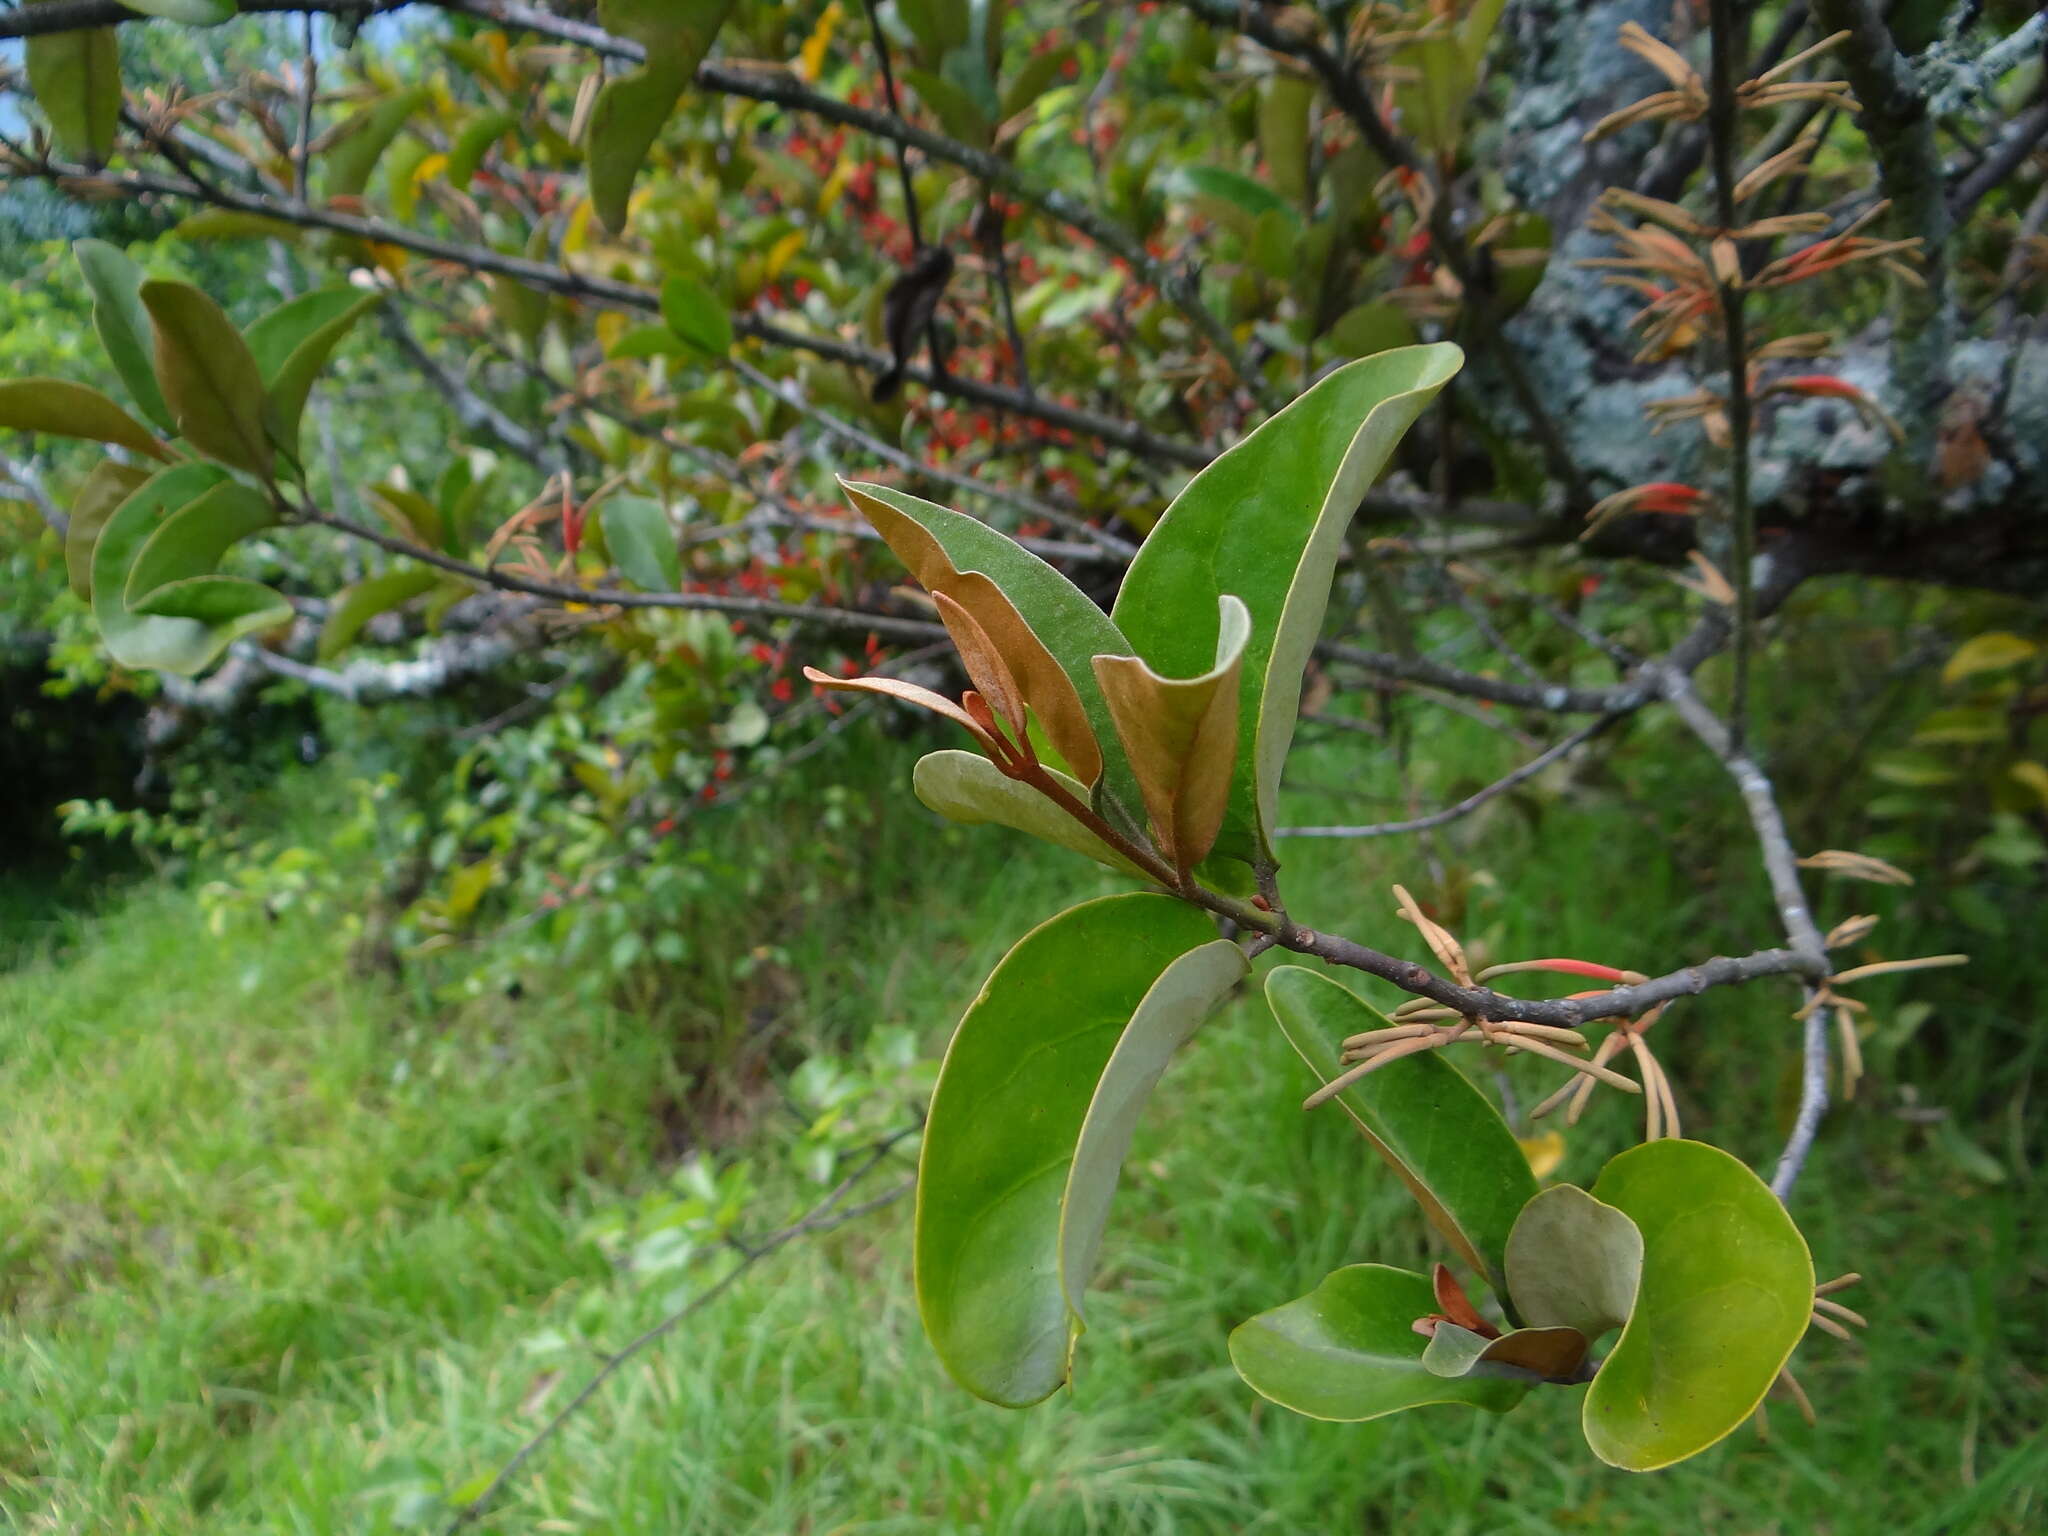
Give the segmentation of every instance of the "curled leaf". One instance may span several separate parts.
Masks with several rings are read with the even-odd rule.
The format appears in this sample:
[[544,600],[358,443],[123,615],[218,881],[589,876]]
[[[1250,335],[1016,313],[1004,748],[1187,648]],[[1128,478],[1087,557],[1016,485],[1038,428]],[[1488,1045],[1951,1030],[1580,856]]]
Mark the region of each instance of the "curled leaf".
[[1242,661],[1250,630],[1249,612],[1238,598],[1226,594],[1219,599],[1220,621],[1214,666],[1190,679],[1167,679],[1135,656],[1096,656],[1092,662],[1119,737],[1135,770],[1156,843],[1176,869],[1189,870],[1207,857],[1223,821],[1238,748],[1238,723]]

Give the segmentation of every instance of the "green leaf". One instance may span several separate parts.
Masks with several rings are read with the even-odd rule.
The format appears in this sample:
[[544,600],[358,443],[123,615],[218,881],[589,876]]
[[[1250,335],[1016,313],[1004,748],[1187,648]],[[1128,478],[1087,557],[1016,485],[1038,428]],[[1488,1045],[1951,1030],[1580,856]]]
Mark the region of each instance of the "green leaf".
[[1414,324],[1399,306],[1383,298],[1353,307],[1330,327],[1328,338],[1333,348],[1343,355],[1361,358],[1415,344],[1417,337]]
[[413,565],[391,570],[358,582],[337,593],[332,600],[316,646],[317,659],[326,663],[346,650],[369,620],[437,586],[442,575],[431,567]]
[[1805,1242],[1776,1197],[1743,1163],[1716,1148],[1688,1140],[1658,1140],[1620,1154],[1606,1165],[1591,1194],[1633,1220],[1644,1240],[1642,1276],[1634,1310],[1588,1393],[1582,1414],[1587,1441],[1602,1461],[1627,1470],[1652,1471],[1689,1457],[1723,1439],[1753,1412],[1807,1329],[1813,1297],[1814,1271]]
[[107,520],[92,550],[91,600],[94,616],[109,655],[120,665],[190,674],[199,670],[218,653],[205,626],[188,619],[134,615],[126,601],[128,571],[148,539],[169,515],[228,478],[211,463],[187,462],[156,472],[117,506]]
[[702,352],[684,341],[665,324],[637,326],[623,333],[605,349],[608,360],[666,357],[701,359]]
[[733,330],[730,315],[723,301],[705,285],[688,276],[677,274],[668,277],[663,283],[660,302],[663,320],[675,334],[691,346],[713,356],[723,356],[732,348]]
[[[946,749],[923,756],[914,768],[912,786],[919,800],[936,813],[962,825],[997,824],[1082,854],[1134,879],[1149,880],[1150,876],[1105,844],[1038,791],[1007,777],[989,760],[974,752]],[[1077,799],[1087,801],[1088,789],[1070,776],[1048,768]]]
[[277,523],[276,513],[264,495],[241,483],[230,481],[204,492],[185,505],[168,513],[137,551],[126,578],[124,601],[136,612],[148,613],[164,611],[147,605],[147,601],[161,586],[212,573],[229,547],[241,539]]
[[1167,1058],[1244,972],[1244,958],[1199,910],[1158,894],[1131,893],[1084,903],[1033,929],[999,964],[960,1023],[944,1060],[923,1138],[915,1236],[917,1292],[925,1327],[950,1375],[979,1397],[1012,1407],[1037,1402],[1069,1379],[1073,1343],[1083,1326],[1077,1305],[1136,1110]]
[[149,478],[149,471],[106,458],[90,472],[72,501],[65,538],[65,557],[69,583],[74,594],[89,601],[91,594],[91,565],[94,543],[116,507]]
[[957,83],[931,70],[913,67],[903,71],[903,80],[915,90],[920,101],[936,116],[947,135],[977,148],[987,149],[993,140],[994,126],[976,103],[972,94]]
[[243,635],[275,627],[293,617],[292,605],[273,589],[247,578],[210,574],[186,578],[157,588],[146,602],[133,608],[137,614],[190,619],[203,625],[223,645]]
[[306,233],[303,227],[280,218],[228,208],[207,208],[191,213],[173,226],[171,233],[178,238],[193,241],[279,240],[289,244],[298,244]]
[[168,448],[117,404],[98,390],[60,378],[30,377],[0,382],[0,428],[79,438],[118,445],[163,461],[173,457]]
[[1249,1319],[1231,1332],[1228,1351],[1239,1374],[1260,1396],[1311,1418],[1344,1422],[1367,1420],[1430,1403],[1462,1403],[1500,1413],[1514,1406],[1531,1386],[1530,1379],[1484,1376],[1444,1377],[1423,1365],[1428,1343],[1412,1329],[1413,1322],[1438,1310],[1430,1281],[1422,1275],[1377,1264],[1358,1264],[1334,1271],[1309,1295]]
[[[1504,1253],[1516,1216],[1537,1192],[1525,1157],[1495,1107],[1438,1052],[1426,1052],[1388,1063],[1340,1092],[1336,1100],[1405,1183],[1437,1230],[1498,1292],[1505,1293]],[[1302,967],[1281,965],[1268,974],[1264,990],[1282,1031],[1321,1083],[1341,1073],[1339,1045],[1348,1036],[1389,1026],[1385,1016],[1335,981]]]
[[1216,166],[1193,166],[1181,168],[1175,179],[1179,194],[1196,202],[1202,210],[1250,240],[1259,220],[1269,214],[1279,214],[1298,230],[1301,216],[1299,210],[1269,186],[1239,172]]
[[113,27],[97,27],[32,36],[26,40],[26,68],[30,90],[48,118],[58,146],[66,153],[97,165],[111,155],[119,123],[122,95],[117,41]]
[[[1061,754],[1083,780],[1089,753],[1070,739],[1081,733],[1091,736],[1101,762],[1101,778],[1109,799],[1134,828],[1142,799],[1093,669],[1094,655],[1131,655],[1137,649],[1091,599],[1060,573],[1009,538],[974,519],[891,488],[841,481],[850,499],[926,589],[961,599],[958,576],[981,574],[998,588],[1072,686],[1083,718],[1069,722],[1050,718],[1034,697],[1031,701]],[[1033,684],[1003,636],[989,631],[1030,696]],[[1207,670],[1206,661],[1181,669],[1183,676]]]
[[1518,1215],[1506,1246],[1505,1269],[1509,1296],[1524,1322],[1534,1327],[1569,1326],[1593,1341],[1626,1322],[1635,1302],[1642,1269],[1643,1237],[1629,1217],[1574,1186],[1562,1185],[1539,1193]]
[[551,300],[549,295],[504,274],[493,274],[489,280],[493,312],[507,328],[531,346],[545,327],[551,311]]
[[1096,656],[1092,661],[1118,733],[1139,781],[1155,843],[1175,869],[1190,870],[1207,857],[1223,818],[1238,745],[1237,723],[1243,650],[1251,628],[1248,612],[1234,595],[1221,597],[1220,629],[1214,666],[1194,679],[1165,679],[1136,657]]
[[605,226],[614,232],[624,229],[633,180],[731,10],[732,0],[600,0],[599,19],[607,31],[636,39],[647,49],[643,68],[607,83],[595,99],[586,130],[585,152],[591,199]]
[[232,18],[237,12],[236,0],[122,0],[128,9],[147,15],[155,16],[196,26],[213,26]]
[[[325,367],[336,345],[369,311],[382,303],[383,295],[345,287],[311,292],[281,307],[250,328],[249,343],[267,383],[268,419],[278,446],[298,462],[302,418],[312,385]],[[264,331],[259,351],[257,332],[269,320],[278,324]],[[289,344],[284,356],[273,367],[269,359]],[[286,321],[284,310],[296,311]]]
[[1253,627],[1245,652],[1238,760],[1218,851],[1250,862],[1271,853],[1269,840],[1281,774],[1297,716],[1303,671],[1322,624],[1337,559],[1352,514],[1388,462],[1402,435],[1462,364],[1458,347],[1443,343],[1391,351],[1341,367],[1219,456],[1192,479],[1156,525],[1130,567],[1113,610],[1114,621],[1141,657],[1166,676],[1188,676],[1207,668],[1216,648],[1218,600],[1226,591],[1242,598]]
[[972,35],[971,0],[897,0],[897,13],[916,41],[920,57],[935,66],[950,53],[967,45]]
[[360,306],[366,294],[344,283],[312,290],[279,304],[253,322],[243,336],[266,386],[274,381],[294,351],[334,320]]
[[1265,79],[1259,93],[1258,130],[1260,153],[1275,190],[1292,204],[1299,205],[1307,196],[1310,187],[1309,164],[1310,113],[1316,87],[1308,77],[1278,71]]
[[469,123],[456,138],[449,152],[446,172],[449,183],[459,190],[465,190],[491,147],[518,126],[521,114],[508,108],[484,111]]
[[182,435],[203,453],[229,465],[268,479],[273,455],[267,420],[265,383],[249,348],[221,308],[204,291],[183,282],[155,280],[143,283],[139,293],[152,318],[155,336],[155,366],[160,388]]
[[382,482],[368,488],[368,493],[387,523],[399,537],[428,548],[442,547],[444,536],[443,518],[435,504],[417,492],[393,482]]
[[379,160],[412,115],[433,100],[429,87],[416,86],[381,99],[358,111],[342,125],[335,140],[322,156],[323,188],[326,198],[362,197]]
[[1957,648],[1943,668],[1942,683],[1949,686],[1986,671],[2002,670],[2030,660],[2038,653],[2039,648],[2035,643],[2009,631],[1991,631],[1974,636]]
[[675,592],[681,587],[682,571],[675,530],[661,504],[645,497],[617,495],[601,503],[600,514],[606,545],[624,578],[644,592]]
[[176,428],[158,386],[151,362],[151,328],[147,312],[138,295],[143,273],[121,250],[101,240],[83,239],[73,244],[73,252],[94,298],[93,320],[96,333],[134,403],[144,415],[167,431]]

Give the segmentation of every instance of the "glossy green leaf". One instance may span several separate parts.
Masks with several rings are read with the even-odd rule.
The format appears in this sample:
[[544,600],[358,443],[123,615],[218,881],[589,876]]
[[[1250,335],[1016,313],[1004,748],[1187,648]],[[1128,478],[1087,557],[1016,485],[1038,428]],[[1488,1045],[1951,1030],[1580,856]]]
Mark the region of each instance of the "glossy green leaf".
[[71,437],[118,445],[163,461],[172,456],[166,446],[111,399],[99,391],[63,378],[31,377],[0,381],[0,428]]
[[1530,1387],[1529,1379],[1482,1376],[1446,1377],[1432,1372],[1423,1365],[1428,1342],[1413,1330],[1414,1322],[1437,1311],[1430,1280],[1419,1274],[1376,1264],[1358,1264],[1334,1271],[1310,1294],[1241,1323],[1230,1335],[1229,1352],[1239,1374],[1260,1396],[1308,1417],[1343,1422],[1367,1420],[1430,1403],[1462,1403],[1500,1413],[1514,1406]]
[[614,563],[627,580],[644,592],[675,592],[681,587],[682,569],[674,526],[660,503],[641,496],[617,495],[607,498],[599,508],[605,542]]
[[341,126],[338,136],[322,157],[322,188],[327,199],[363,196],[378,162],[413,114],[431,102],[432,91],[419,85],[385,97],[359,110]]
[[112,153],[123,101],[116,34],[112,27],[95,27],[33,36],[25,41],[25,63],[30,90],[47,116],[57,145],[63,152],[98,165]]
[[449,150],[446,175],[450,184],[459,190],[465,190],[491,147],[519,125],[520,113],[506,109],[492,109],[483,112],[464,127]]
[[[936,813],[962,825],[993,824],[1008,827],[1081,854],[1133,878],[1148,880],[1152,878],[1105,844],[1038,791],[1007,777],[989,759],[970,751],[947,749],[922,756],[913,772],[913,790],[921,802]],[[1069,791],[1085,803],[1088,789],[1067,775],[1051,770]]]
[[129,569],[149,539],[169,516],[228,479],[225,472],[210,463],[187,462],[158,471],[123,501],[109,517],[93,548],[91,604],[108,655],[121,665],[190,675],[206,667],[232,638],[190,618],[136,615],[125,599]]
[[1603,1461],[1628,1470],[1651,1471],[1685,1459],[1718,1442],[1749,1417],[1808,1328],[1815,1275],[1807,1246],[1784,1208],[1750,1169],[1725,1152],[1698,1142],[1660,1139],[1620,1154],[1606,1165],[1591,1194],[1633,1220],[1644,1244],[1641,1282],[1633,1312],[1587,1395],[1582,1418],[1588,1443]]
[[[1072,685],[1084,719],[1072,728],[1091,733],[1102,763],[1102,779],[1109,798],[1134,828],[1142,799],[1093,669],[1094,655],[1130,655],[1136,650],[1098,606],[1063,575],[1006,536],[972,518],[885,486],[841,482],[853,504],[877,529],[919,583],[932,591],[952,588],[952,573],[977,573],[994,582]],[[1080,763],[1055,725],[1040,716],[1069,764]],[[1212,629],[1208,659],[1181,670],[1184,677],[1206,670],[1214,656],[1215,633]]]
[[1519,1214],[1507,1242],[1505,1266],[1508,1292],[1521,1319],[1532,1327],[1567,1326],[1594,1340],[1626,1322],[1635,1303],[1643,1262],[1643,1236],[1628,1216],[1574,1186],[1560,1185],[1537,1194]]
[[1238,762],[1218,851],[1250,862],[1269,849],[1280,775],[1296,722],[1304,667],[1319,633],[1344,535],[1353,513],[1410,425],[1459,368],[1463,354],[1449,343],[1394,350],[1341,367],[1211,462],[1190,481],[1149,535],[1124,580],[1112,616],[1137,653],[1165,676],[1190,676],[1207,668],[1216,650],[1218,601],[1227,591],[1243,599],[1253,622],[1245,654]]
[[[264,320],[279,319],[280,323],[262,336],[263,350],[257,350],[256,325],[251,328],[250,343],[268,387],[268,418],[278,446],[299,461],[299,443],[304,409],[312,386],[342,338],[384,298],[380,293],[338,288],[309,293],[281,308],[306,305],[285,325],[278,310]],[[267,358],[287,341],[292,343],[281,360],[271,367]],[[305,302],[317,298],[322,301],[317,306]],[[318,322],[303,330],[308,321]]]
[[[1515,1219],[1537,1190],[1526,1159],[1494,1105],[1438,1052],[1427,1052],[1390,1062],[1343,1090],[1336,1098],[1371,1144],[1403,1180],[1437,1230],[1499,1293],[1504,1288],[1504,1253]],[[1342,1072],[1339,1060],[1342,1039],[1389,1025],[1385,1016],[1335,981],[1301,966],[1279,966],[1267,975],[1266,996],[1283,1033],[1322,1083]]]
[[600,0],[598,18],[607,31],[633,38],[646,48],[646,63],[633,73],[608,81],[595,100],[586,129],[585,151],[591,200],[606,227],[616,232],[625,227],[632,183],[731,10],[732,0]]
[[149,315],[138,294],[144,274],[121,250],[101,240],[83,239],[73,244],[73,252],[94,298],[93,315],[94,329],[135,405],[150,420],[168,432],[176,428],[157,383],[151,360],[153,343]]
[[129,568],[123,598],[135,612],[163,612],[146,602],[159,587],[214,572],[225,552],[240,540],[277,523],[276,512],[263,495],[242,483],[230,481],[204,492],[185,505],[169,512],[137,551]]
[[1242,657],[1250,629],[1249,612],[1234,596],[1224,595],[1215,663],[1198,677],[1163,678],[1138,657],[1096,656],[1093,664],[1119,736],[1139,782],[1155,844],[1176,869],[1197,867],[1208,855],[1224,816],[1239,740],[1237,727]]
[[337,657],[353,643],[368,620],[434,588],[442,579],[441,574],[429,566],[405,566],[364,579],[333,595],[316,647],[317,659],[324,662]]
[[[961,1021],[944,1060],[922,1142],[915,1238],[917,1295],[927,1332],[950,1374],[969,1390],[993,1402],[1019,1407],[1042,1399],[1068,1380],[1081,1261],[1092,1251],[1131,1117],[1159,1063],[1243,973],[1242,955],[1222,956],[1210,918],[1173,898],[1136,892],[1084,903],[1033,929],[999,964]],[[1099,1093],[1119,1051],[1128,1053]]]
[[1249,963],[1238,944],[1220,937],[1187,952],[1168,965],[1145,995],[1098,1078],[1073,1154],[1060,1211],[1059,1246],[1060,1275],[1074,1339],[1085,1331],[1084,1294],[1095,1269],[1113,1197],[1138,1122],[1170,1060],[1248,973]]
[[294,611],[289,602],[273,589],[248,578],[211,574],[188,578],[157,588],[145,603],[134,608],[138,614],[188,619],[206,626],[210,634],[222,646],[241,636],[273,628],[292,619]]
[[92,553],[99,534],[117,506],[149,478],[149,470],[105,459],[90,472],[72,501],[65,537],[65,558],[70,588],[81,599],[90,599]]
[[702,352],[714,356],[723,356],[732,348],[733,330],[730,315],[723,301],[700,281],[682,274],[674,274],[664,281],[660,296],[661,312],[665,323],[683,341]]
[[139,293],[153,321],[155,366],[160,387],[182,435],[202,453],[265,479],[269,475],[273,453],[267,421],[265,383],[247,344],[214,299],[199,289],[183,282],[154,280],[144,283]]

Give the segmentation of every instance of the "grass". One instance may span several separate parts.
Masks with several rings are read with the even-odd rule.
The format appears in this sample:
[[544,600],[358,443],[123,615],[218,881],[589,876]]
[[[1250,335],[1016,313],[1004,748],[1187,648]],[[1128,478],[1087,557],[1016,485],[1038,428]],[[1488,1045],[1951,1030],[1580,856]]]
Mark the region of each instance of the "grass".
[[[1695,1461],[1648,1479],[1602,1469],[1576,1435],[1577,1393],[1544,1392],[1504,1419],[1439,1408],[1359,1427],[1311,1423],[1262,1404],[1234,1379],[1223,1346],[1229,1326],[1360,1257],[1418,1265],[1434,1255],[1404,1196],[1339,1123],[1299,1114],[1300,1071],[1250,1002],[1219,1016],[1168,1076],[1128,1164],[1071,1396],[1020,1414],[980,1406],[946,1382],[919,1334],[908,1282],[908,1212],[899,1207],[776,1256],[623,1374],[520,1477],[483,1529],[499,1533],[1270,1532],[2013,1532],[2041,1528],[2048,1259],[2036,1182],[2038,1045],[2025,925],[1970,967],[1870,989],[1881,1021],[1907,996],[1936,1004],[1933,1023],[1872,1040],[1873,1085],[1829,1127],[1794,1204],[1824,1274],[1857,1267],[1872,1331],[1854,1348],[1817,1338],[1801,1349],[1801,1375],[1824,1415],[1812,1429],[1781,1404],[1766,1442],[1746,1429]],[[674,1043],[633,1018],[545,993],[424,1015],[402,993],[350,977],[333,936],[305,918],[216,942],[182,890],[147,884],[85,924],[84,940],[0,978],[0,1513],[25,1532],[367,1532],[432,1520],[440,1497],[486,1478],[596,1362],[676,1300],[613,1269],[581,1235],[588,1218],[662,1184],[674,1146],[656,1106],[681,1094]],[[1635,805],[1603,792],[1533,800],[1434,844],[1306,846],[1289,863],[1298,906],[1321,924],[1396,943],[1385,884],[1407,878],[1492,956],[1560,951],[1635,963],[1738,944],[1768,917],[1717,784],[1673,773]],[[887,880],[862,912],[823,915],[789,942],[800,987],[780,1026],[798,1043],[906,1022],[934,1045],[1006,941],[1095,882],[1062,856],[992,832],[935,831],[913,808],[881,816],[891,869],[922,848],[922,889]],[[1782,992],[1703,998],[1659,1027],[1692,1131],[1764,1165],[1777,1143],[1792,1041]],[[1951,922],[1929,897],[1879,892],[1889,954],[1954,947]],[[1628,1104],[1604,1096],[1569,1139],[1563,1175],[1583,1179],[1640,1129]],[[1890,1114],[1905,1090],[1953,1112],[1987,1164],[1958,1155],[1941,1130]],[[1438,763],[1472,765],[1491,745],[1451,734]],[[1319,819],[1356,810],[1336,792],[1297,797]],[[1696,888],[1681,872],[1725,865],[1726,884]],[[1524,1103],[1550,1076],[1516,1072]],[[901,751],[866,743],[893,775]]]

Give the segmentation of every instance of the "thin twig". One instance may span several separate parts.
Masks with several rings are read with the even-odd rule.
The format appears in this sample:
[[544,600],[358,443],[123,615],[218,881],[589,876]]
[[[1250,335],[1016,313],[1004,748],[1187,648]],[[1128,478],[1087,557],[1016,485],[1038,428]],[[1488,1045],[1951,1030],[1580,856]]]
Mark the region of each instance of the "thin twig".
[[1315,826],[1277,829],[1276,836],[1307,838],[1373,838],[1433,829],[1466,816],[1490,800],[1529,779],[1625,718],[1623,713],[1607,714],[1569,735],[1533,759],[1457,803],[1435,813],[1403,821],[1357,826]]
[[[1731,746],[1739,754],[1747,737],[1749,677],[1755,625],[1753,570],[1754,516],[1750,495],[1750,447],[1752,404],[1749,390],[1744,288],[1738,260],[1725,271],[1715,262],[1727,376],[1726,413],[1729,425],[1729,467],[1726,489],[1731,540],[1732,576],[1737,596],[1728,723]],[[1737,61],[1747,53],[1747,11],[1738,22],[1735,0],[1710,0],[1711,51],[1708,126],[1720,239],[1733,245],[1729,233],[1739,225],[1735,191],[1737,180]]]

